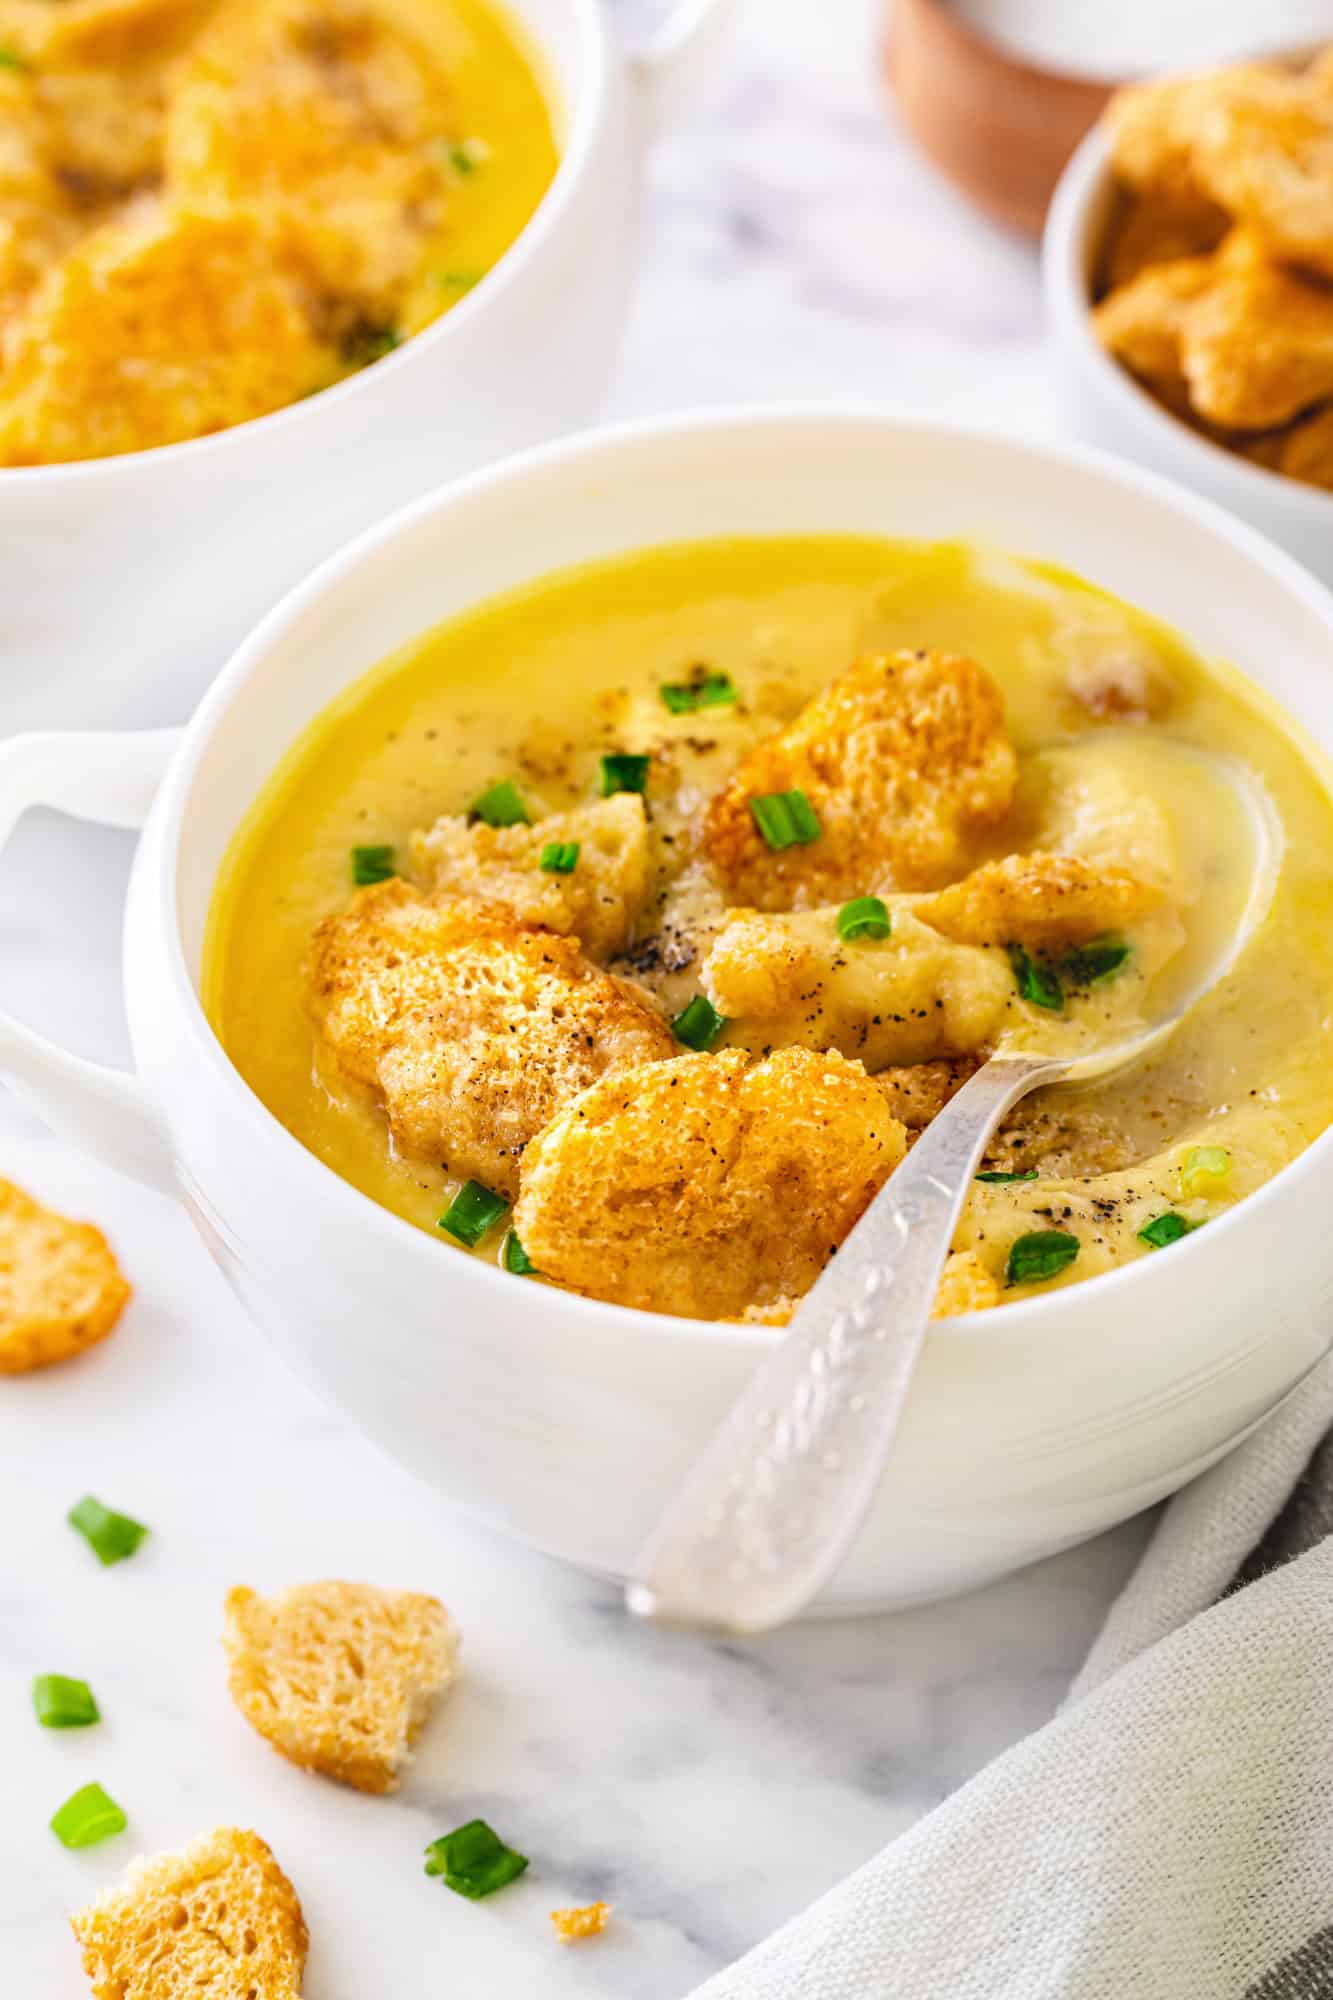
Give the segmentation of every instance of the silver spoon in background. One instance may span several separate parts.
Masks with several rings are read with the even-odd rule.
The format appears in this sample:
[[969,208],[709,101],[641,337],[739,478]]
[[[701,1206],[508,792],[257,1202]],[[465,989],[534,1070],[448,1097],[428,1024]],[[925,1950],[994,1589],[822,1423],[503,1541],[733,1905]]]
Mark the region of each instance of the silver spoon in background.
[[662,1623],[741,1634],[773,1629],[799,1614],[833,1576],[855,1539],[887,1463],[964,1199],[995,1127],[1018,1101],[1037,1087],[1103,1081],[1160,1048],[1187,1012],[1229,971],[1269,907],[1282,849],[1282,830],[1262,784],[1248,768],[1172,743],[1169,752],[1202,766],[1239,804],[1249,855],[1234,923],[1206,963],[1189,963],[1159,1019],[1125,1043],[1072,1058],[1007,1051],[991,1057],[937,1115],[866,1211],[800,1305],[784,1336],[760,1365],[670,1504],[637,1563],[625,1597],[631,1612]]

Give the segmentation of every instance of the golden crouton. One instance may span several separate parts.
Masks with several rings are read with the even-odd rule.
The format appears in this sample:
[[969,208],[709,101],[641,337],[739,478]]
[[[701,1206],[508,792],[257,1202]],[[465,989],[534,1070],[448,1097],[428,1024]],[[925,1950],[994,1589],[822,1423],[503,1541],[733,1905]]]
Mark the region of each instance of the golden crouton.
[[1255,226],[1273,253],[1333,277],[1333,94],[1326,74],[1318,69],[1312,73],[1279,72],[1266,78],[1261,87],[1228,90],[1210,103],[1197,128],[1192,158],[1198,184],[1240,222]]
[[1327,408],[1292,427],[1282,439],[1275,468],[1289,476],[1333,491],[1333,408]]
[[839,937],[836,907],[787,915],[742,911],[733,913],[713,944],[702,970],[702,983],[710,1000],[730,1022],[732,1039],[757,1051],[780,1045],[835,1050],[861,1061],[868,1070],[969,1053],[991,1041],[1013,997],[1012,973],[1006,956],[957,944],[901,906],[893,906],[890,936],[846,943]]
[[1182,360],[1182,343],[1185,318],[1191,306],[1215,280],[1216,266],[1212,255],[1154,264],[1107,296],[1091,313],[1091,326],[1103,346],[1138,377],[1163,392],[1187,395]]
[[1161,903],[1161,891],[1119,868],[1093,864],[1074,854],[1036,853],[1011,855],[988,863],[946,889],[914,901],[914,914],[923,922],[959,943],[976,946],[1001,945],[1016,941],[1037,949],[1084,940],[1131,925]]
[[1108,291],[1129,283],[1149,267],[1204,255],[1216,248],[1230,228],[1230,218],[1218,205],[1202,197],[1149,194],[1133,198],[1112,227],[1101,270],[1101,286]]
[[1248,64],[1166,78],[1121,89],[1112,96],[1105,115],[1116,175],[1126,186],[1184,202],[1219,199],[1200,172],[1199,141],[1230,104],[1269,103],[1281,95],[1287,78],[1274,65]]
[[380,1098],[399,1148],[510,1197],[517,1191],[519,1159],[528,1140],[571,1098],[601,1077],[676,1053],[672,1033],[639,990],[593,966],[574,939],[524,927],[502,906],[422,895],[398,879],[361,892],[316,930],[311,967],[311,1001],[317,1032],[336,1073]]
[[603,1900],[586,1906],[557,1909],[549,1913],[558,1938],[563,1943],[574,1942],[600,1934],[605,1929],[613,1907]]
[[0,1374],[16,1374],[64,1360],[103,1340],[114,1329],[131,1294],[103,1234],[90,1224],[73,1222],[40,1205],[12,1183],[0,1179]]
[[164,142],[166,187],[197,203],[236,204],[256,213],[332,306],[341,301],[345,333],[360,321],[392,327],[401,297],[442,217],[448,182],[446,145],[451,109],[447,78],[389,17],[356,0],[245,0],[224,9],[195,45],[171,95]]
[[[1282,424],[1312,404],[1333,394],[1333,288],[1275,263],[1253,230],[1233,231],[1214,261],[1214,279],[1191,303],[1180,322],[1180,361],[1194,411],[1208,422],[1236,429],[1265,429]],[[1327,198],[1333,207],[1333,180]]]
[[[413,836],[412,849],[416,870],[430,889],[505,905],[521,923],[577,936],[593,959],[604,960],[628,944],[635,920],[648,899],[650,888],[648,828],[642,796],[625,792],[543,818],[535,824],[494,827],[458,816],[442,816],[429,831]],[[542,856],[552,845],[573,843],[579,848],[576,861],[569,873],[542,870]]]
[[700,1318],[729,1318],[806,1291],[905,1152],[906,1134],[859,1063],[800,1049],[782,1049],[757,1064],[739,1051],[689,1055],[606,1078],[569,1104],[536,1136],[525,1155],[514,1225],[525,1249],[542,1274],[562,1286],[619,1304]]
[[[805,907],[888,886],[926,888],[946,880],[963,865],[968,837],[1005,815],[1014,788],[1016,764],[1005,729],[1003,699],[993,679],[971,660],[941,652],[905,652],[864,657],[808,704],[793,722],[745,755],[708,810],[704,838],[707,853],[734,899],[769,911]],[[819,820],[819,835],[808,843],[770,850],[751,813],[752,798],[801,790]]]
[[169,61],[115,67],[56,69],[39,71],[33,83],[62,185],[80,216],[82,229],[109,217],[108,207],[138,192],[153,192],[158,180]]
[[22,73],[0,70],[0,326],[20,305],[46,268],[74,242],[84,225],[76,215],[52,153],[48,131],[31,79]]
[[268,1601],[245,1587],[232,1588],[226,1599],[224,1640],[229,1662],[229,1690],[238,1708],[259,1734],[292,1763],[372,1794],[395,1790],[401,1769],[434,1701],[455,1676],[458,1638],[442,1604],[433,1597],[332,1580],[298,1587]]
[[0,389],[0,462],[8,465],[83,459],[168,445],[265,414],[333,378],[332,361],[310,331],[292,286],[267,268],[255,226],[239,217],[203,217],[153,208],[95,230],[45,276],[16,327]]
[[982,1263],[974,1251],[958,1251],[950,1254],[944,1266],[931,1313],[932,1318],[939,1319],[987,1309],[999,1303],[1002,1295],[1002,1288],[998,1280]]
[[142,1858],[131,1864],[122,1886],[103,1893],[71,1920],[97,2000],[233,2000],[300,2000],[309,1937],[297,1895],[266,1844],[253,1832],[224,1827],[198,1839],[180,1853]]

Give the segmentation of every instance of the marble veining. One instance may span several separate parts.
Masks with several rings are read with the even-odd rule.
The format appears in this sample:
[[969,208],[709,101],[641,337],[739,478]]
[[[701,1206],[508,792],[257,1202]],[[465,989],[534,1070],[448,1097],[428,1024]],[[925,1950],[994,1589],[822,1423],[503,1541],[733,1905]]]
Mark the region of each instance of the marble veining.
[[[964,1601],[859,1623],[805,1625],[759,1644],[708,1644],[631,1625],[612,1592],[453,1517],[305,1392],[244,1320],[179,1211],[85,1162],[0,1100],[0,1171],[110,1229],[137,1290],[118,1337],[76,1367],[0,1385],[0,1988],[12,2000],[77,2000],[86,1990],[64,1915],[146,1849],[230,1819],[263,1832],[298,1885],[313,1934],[307,2000],[380,2000],[380,1996],[673,2000],[839,1879],[1053,1709],[1142,1537],[1136,1525]],[[920,165],[886,119],[873,64],[875,12],[868,0],[754,0],[716,77],[654,160],[638,299],[607,413],[618,418],[701,401],[840,396],[968,415],[1036,431],[1052,428],[1033,254],[975,221]],[[240,1721],[226,1697],[218,1632],[224,1589],[240,1580],[262,1589],[333,1573],[437,1591],[463,1627],[465,1671],[395,1799],[365,1799],[289,1769]],[[6,1002],[84,1053],[125,1060],[115,969],[128,840],[35,815],[0,863],[0,973]],[[421,1873],[426,1840],[478,1812],[534,1859],[529,1876],[491,1903],[470,1906]],[[149,1522],[154,1534],[133,1562],[102,1571],[62,1518],[85,1490]],[[66,1854],[44,1828],[56,1805],[95,1777],[128,1809],[130,1833],[84,1854]],[[27,1685],[38,1670],[88,1677],[106,1718],[92,1731],[43,1732],[32,1719]],[[598,1896],[616,1903],[614,1927],[593,1944],[561,1949],[545,1912]]]

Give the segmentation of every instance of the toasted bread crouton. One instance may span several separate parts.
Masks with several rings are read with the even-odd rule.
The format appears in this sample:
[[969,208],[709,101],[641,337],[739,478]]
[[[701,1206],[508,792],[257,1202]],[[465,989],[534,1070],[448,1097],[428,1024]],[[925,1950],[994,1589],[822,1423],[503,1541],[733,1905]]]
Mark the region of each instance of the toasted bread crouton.
[[602,1900],[589,1905],[552,1910],[550,1916],[559,1941],[565,1943],[579,1941],[599,1934],[605,1929],[613,1906]]
[[956,942],[974,946],[1002,945],[1015,941],[1038,949],[1085,940],[1129,926],[1162,903],[1161,891],[1123,869],[1090,863],[1077,855],[1040,852],[1010,855],[987,863],[950,887],[913,902],[914,913],[922,922]]
[[1213,100],[1195,125],[1192,165],[1199,186],[1241,223],[1253,226],[1273,255],[1333,277],[1333,88],[1325,65],[1303,73],[1280,70],[1245,88],[1232,87]]
[[84,459],[163,446],[258,417],[333,379],[333,364],[310,330],[293,287],[269,267],[255,225],[240,217],[188,215],[150,205],[145,211],[95,229],[45,275],[14,332],[8,367],[0,381],[0,462],[11,465]]
[[990,1308],[1000,1303],[1002,1288],[998,1280],[983,1264],[974,1251],[958,1251],[950,1254],[945,1263],[930,1316],[937,1319],[960,1315]]
[[1129,283],[1150,267],[1203,255],[1215,249],[1230,228],[1230,219],[1221,207],[1201,196],[1145,194],[1132,200],[1123,216],[1113,225],[1101,275],[1103,288],[1111,290]]
[[1333,406],[1297,424],[1283,437],[1275,468],[1292,477],[1333,491]]
[[249,1723],[290,1762],[372,1794],[395,1790],[401,1769],[436,1697],[453,1682],[459,1639],[442,1604],[432,1596],[382,1590],[369,1585],[330,1581],[295,1587],[269,1600],[242,1586],[231,1589],[225,1602],[225,1638],[232,1698]]
[[[704,848],[733,899],[769,911],[807,907],[888,886],[928,889],[947,880],[965,865],[968,838],[1006,813],[1015,784],[1016,762],[1005,729],[1003,699],[991,676],[969,659],[936,651],[866,656],[807,705],[794,721],[745,755],[707,811]],[[819,835],[808,843],[770,850],[751,813],[753,797],[802,790],[819,821]]]
[[299,2000],[309,1939],[297,1894],[264,1841],[253,1832],[224,1827],[200,1838],[180,1853],[141,1858],[132,1864],[122,1886],[105,1893],[71,1919],[96,2000],[278,2000]]
[[[1181,321],[1181,365],[1194,411],[1208,422],[1233,429],[1258,430],[1279,426],[1333,393],[1333,286],[1310,279],[1277,262],[1254,230],[1235,230],[1215,257],[1213,282],[1192,302]],[[1333,211],[1333,128],[1331,124],[1328,206]],[[1333,217],[1327,223],[1333,266]]]
[[1168,395],[1187,398],[1182,355],[1183,332],[1188,310],[1215,280],[1214,256],[1205,255],[1152,264],[1101,301],[1091,313],[1091,327],[1102,345],[1138,377]]
[[1165,78],[1124,88],[1114,93],[1105,114],[1115,172],[1123,185],[1180,201],[1201,201],[1216,197],[1200,166],[1200,146],[1231,104],[1270,104],[1282,97],[1286,78],[1278,66],[1253,63]]
[[523,1147],[564,1104],[601,1077],[676,1053],[672,1033],[639,990],[593,966],[574,939],[524,927],[502,906],[421,895],[399,879],[362,891],[316,930],[310,972],[311,1004],[321,1047],[336,1075],[381,1100],[399,1149],[513,1197]]
[[514,1225],[527,1253],[544,1276],[570,1289],[625,1305],[701,1318],[727,1318],[806,1291],[905,1151],[906,1134],[859,1063],[801,1049],[783,1049],[757,1064],[738,1051],[684,1056],[607,1078],[567,1105],[533,1141],[525,1155]]
[[785,915],[746,911],[733,913],[713,944],[702,970],[702,983],[709,998],[730,1023],[732,1039],[758,1051],[778,1045],[837,1050],[864,1063],[868,1070],[972,1053],[993,1038],[1014,990],[1007,957],[956,943],[900,905],[893,906],[890,936],[845,943],[839,935],[837,907]]
[[222,10],[196,43],[172,93],[163,144],[167,189],[194,202],[235,205],[253,211],[331,305],[342,303],[345,333],[361,322],[390,328],[404,292],[444,214],[448,170],[445,144],[453,109],[446,75],[402,30],[394,17],[354,0],[243,0]]
[[75,241],[84,227],[61,180],[32,79],[22,72],[0,70],[0,328],[21,304],[46,269]]
[[67,1359],[105,1338],[114,1329],[132,1293],[103,1234],[90,1224],[73,1222],[39,1204],[12,1183],[0,1179],[0,1374],[18,1374]]
[[[458,816],[442,816],[429,831],[413,835],[412,848],[416,869],[428,888],[505,905],[519,922],[578,937],[591,957],[603,961],[626,945],[650,891],[648,827],[642,796],[625,792],[540,819],[536,824],[494,827]],[[577,859],[569,873],[543,870],[542,857],[552,845],[577,845]]]

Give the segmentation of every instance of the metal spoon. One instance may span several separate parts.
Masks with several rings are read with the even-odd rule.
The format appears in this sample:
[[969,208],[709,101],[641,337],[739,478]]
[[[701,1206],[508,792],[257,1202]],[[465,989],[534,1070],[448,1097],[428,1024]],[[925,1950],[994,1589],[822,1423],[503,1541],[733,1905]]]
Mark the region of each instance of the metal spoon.
[[[1251,853],[1247,896],[1224,946],[1155,1022],[1128,1042],[1072,1059],[1008,1051],[992,1056],[952,1098],[883,1187],[799,1307],[785,1336],[759,1367],[668,1508],[637,1563],[625,1597],[632,1613],[661,1622],[735,1633],[759,1633],[799,1614],[832,1577],[853,1543],[885,1468],[928,1324],[935,1293],[966,1194],[994,1128],[1015,1103],[1037,1087],[1105,1080],[1159,1048],[1191,1007],[1227,973],[1268,909],[1282,846],[1281,828],[1261,783],[1245,767],[1207,758],[1244,811]],[[1204,754],[1178,744],[1172,750],[1195,760]]]

